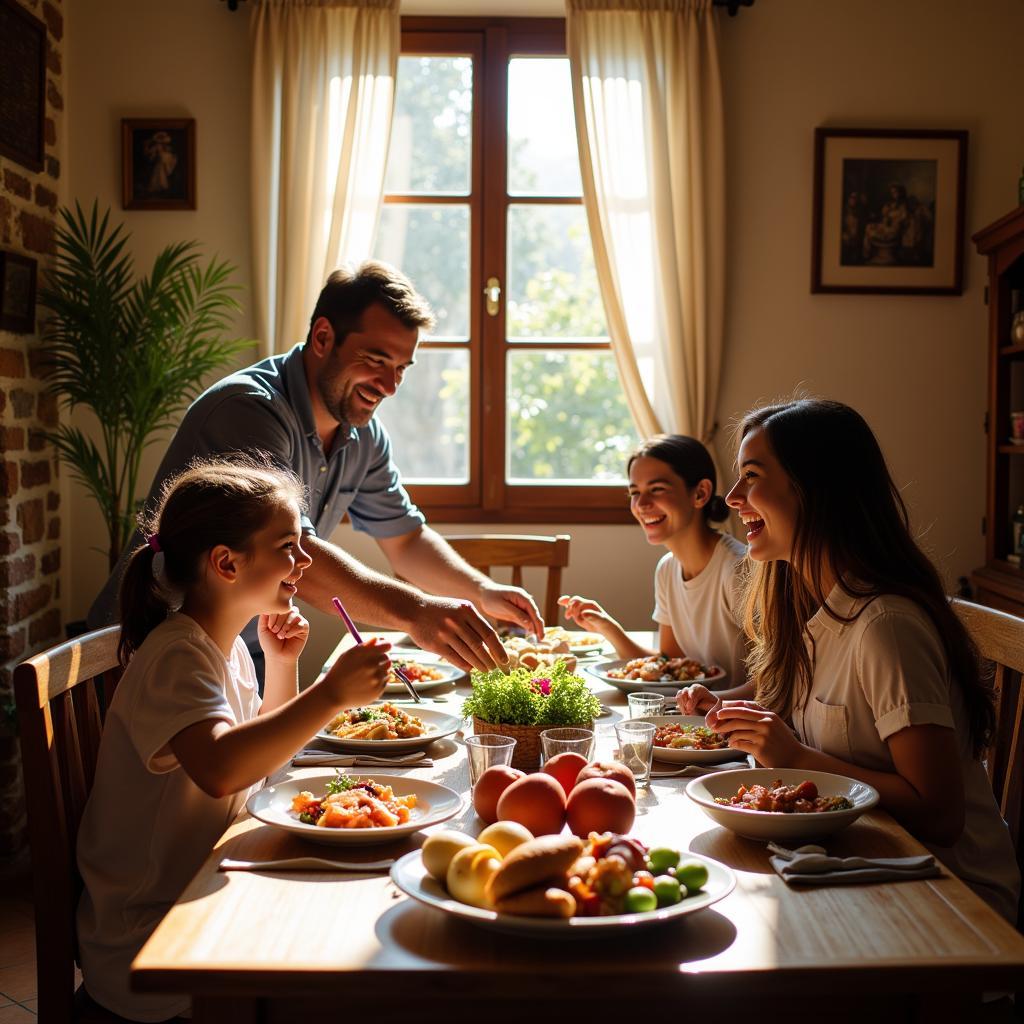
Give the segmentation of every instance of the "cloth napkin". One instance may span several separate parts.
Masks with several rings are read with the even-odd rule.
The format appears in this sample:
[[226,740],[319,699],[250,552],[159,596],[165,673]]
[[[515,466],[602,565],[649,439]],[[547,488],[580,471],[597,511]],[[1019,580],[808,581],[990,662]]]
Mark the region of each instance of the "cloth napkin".
[[385,767],[389,766],[405,768],[416,767],[433,767],[433,760],[419,750],[405,754],[388,757],[372,755],[336,753],[312,748],[308,748],[299,752],[292,760],[292,766],[307,766],[347,767],[360,766]]
[[830,885],[923,879],[940,875],[941,871],[932,854],[899,858],[836,857],[827,855],[821,847],[806,846],[791,850],[769,842],[767,848],[775,854],[769,858],[772,868],[790,885]]

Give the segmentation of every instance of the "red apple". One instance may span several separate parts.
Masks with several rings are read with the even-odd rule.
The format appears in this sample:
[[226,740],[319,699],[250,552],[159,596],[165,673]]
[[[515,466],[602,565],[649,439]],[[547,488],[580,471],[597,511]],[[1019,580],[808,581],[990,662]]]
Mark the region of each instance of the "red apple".
[[525,777],[526,772],[504,765],[495,765],[485,770],[478,779],[473,791],[473,803],[476,813],[489,825],[498,820],[497,805],[500,798],[508,787],[521,778]]
[[635,780],[632,771],[619,761],[606,761],[604,762],[591,762],[586,767],[582,768],[576,780],[576,785],[593,778],[607,778],[618,782],[625,786],[631,795],[635,798],[636,792]]
[[567,797],[576,782],[580,772],[587,764],[586,759],[579,753],[572,751],[565,751],[548,758],[541,771],[554,777],[561,785]]

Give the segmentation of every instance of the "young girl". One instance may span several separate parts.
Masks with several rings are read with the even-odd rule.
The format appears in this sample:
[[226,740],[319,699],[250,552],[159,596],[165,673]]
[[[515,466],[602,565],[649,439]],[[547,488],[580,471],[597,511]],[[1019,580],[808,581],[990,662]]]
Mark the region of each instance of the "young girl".
[[[744,696],[745,666],[746,647],[738,607],[738,575],[747,549],[738,540],[715,530],[710,523],[726,519],[728,510],[722,497],[716,494],[716,471],[709,452],[697,439],[682,435],[658,435],[645,442],[631,457],[628,464],[630,508],[650,543],[669,549],[656,568],[654,620],[659,624],[659,652],[672,657],[686,656],[724,668],[726,676],[719,681],[724,696]],[[643,657],[656,653],[630,640],[620,624],[592,599],[563,596],[560,600],[568,619],[609,639],[621,659]]]
[[975,648],[945,595],[937,571],[911,537],[906,509],[870,428],[857,412],[837,402],[802,400],[755,410],[740,424],[739,479],[726,498],[747,526],[750,557],[756,565],[747,596],[745,621],[754,645],[749,665],[758,701],[717,702],[707,691],[697,695],[711,726],[765,766],[829,771],[863,780],[879,790],[882,806],[1006,918],[1015,921],[1020,880],[1013,847],[979,756],[991,732],[994,715],[989,691],[981,684]]
[[[162,1021],[188,1009],[188,1001],[179,996],[139,994],[129,990],[129,964],[255,788],[341,708],[368,703],[383,692],[389,664],[386,644],[364,644],[345,653],[322,680],[297,696],[297,659],[307,639],[308,624],[290,604],[310,559],[300,545],[301,484],[293,477],[248,459],[198,461],[166,485],[158,512],[143,526],[149,541],[134,553],[122,581],[120,658],[127,667],[106,716],[94,785],[80,827],[76,854],[85,886],[76,921],[87,1002],[90,998],[116,1014],[137,1021]],[[260,643],[266,657],[265,694],[261,704],[252,659],[238,633],[258,614]]]

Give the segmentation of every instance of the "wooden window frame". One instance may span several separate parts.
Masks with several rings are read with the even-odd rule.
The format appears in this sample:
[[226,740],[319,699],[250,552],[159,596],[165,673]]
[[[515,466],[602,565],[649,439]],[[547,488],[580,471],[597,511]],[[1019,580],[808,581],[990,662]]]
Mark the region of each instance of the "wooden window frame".
[[[572,485],[510,484],[505,479],[506,354],[516,350],[536,351],[540,346],[533,342],[507,342],[504,336],[507,294],[506,229],[508,205],[582,204],[577,197],[509,196],[507,192],[507,61],[514,56],[565,56],[565,24],[563,19],[465,18],[402,17],[402,55],[469,55],[473,60],[473,94],[470,196],[429,196],[385,195],[384,203],[451,204],[470,205],[469,343],[424,341],[422,348],[469,350],[470,367],[469,454],[470,482],[464,485],[406,484],[411,496],[434,523],[632,523],[625,485]],[[483,299],[484,280],[496,275],[502,283],[502,309],[498,316],[486,316]],[[609,349],[607,344],[580,342],[564,346],[564,350]]]

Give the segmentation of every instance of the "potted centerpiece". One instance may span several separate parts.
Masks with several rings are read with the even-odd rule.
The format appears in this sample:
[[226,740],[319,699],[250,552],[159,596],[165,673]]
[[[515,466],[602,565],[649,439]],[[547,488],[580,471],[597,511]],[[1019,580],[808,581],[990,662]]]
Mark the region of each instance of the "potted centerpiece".
[[517,741],[511,766],[527,771],[538,768],[540,757],[540,733],[547,728],[569,726],[593,730],[594,719],[600,714],[601,704],[588,688],[583,678],[572,673],[563,661],[550,668],[514,668],[506,674],[499,669],[484,673],[472,672],[472,692],[463,706],[464,715],[472,716],[475,734],[492,733],[514,737]]

